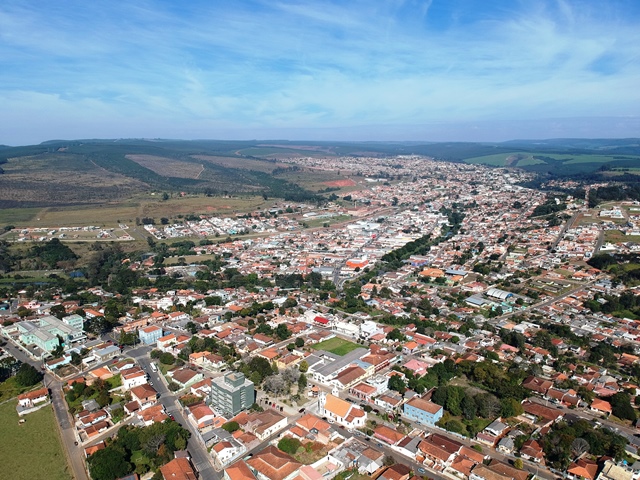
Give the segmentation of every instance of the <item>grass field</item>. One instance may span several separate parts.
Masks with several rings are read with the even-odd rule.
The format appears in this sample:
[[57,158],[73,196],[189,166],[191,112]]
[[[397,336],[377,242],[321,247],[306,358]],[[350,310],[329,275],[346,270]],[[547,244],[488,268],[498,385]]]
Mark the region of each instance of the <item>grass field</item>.
[[542,160],[534,159],[532,154],[513,152],[515,153],[505,153],[471,158],[465,160],[465,163],[489,165],[494,166],[522,166],[540,164],[544,163]]
[[318,350],[324,350],[335,354],[341,356],[343,356],[352,351],[360,347],[355,343],[336,337],[330,339],[320,342],[316,344],[312,345],[312,348]]
[[51,407],[47,406],[25,417],[26,421],[23,425],[18,423],[18,416],[15,409],[16,402],[12,401],[0,406],[0,457],[3,461],[3,477],[15,480],[29,480],[45,478],[49,480],[68,480],[72,478],[68,470],[66,459],[60,441],[53,411]]
[[110,227],[115,227],[120,223],[134,225],[136,218],[149,217],[155,218],[157,224],[162,217],[175,218],[179,215],[202,214],[213,214],[227,215],[252,211],[258,208],[270,208],[273,204],[273,200],[265,201],[262,196],[242,196],[227,198],[219,197],[191,196],[170,198],[166,201],[162,201],[160,194],[150,195],[139,196],[122,203],[107,204],[96,206],[53,207],[42,209],[28,209],[25,214],[20,215],[21,209],[10,209],[14,212],[5,216],[4,210],[0,212],[0,226],[7,224],[22,227],[40,227],[83,226],[92,225]]
[[606,230],[605,233],[605,241],[611,243],[636,242],[640,242],[640,236],[636,235],[626,235],[618,230]]

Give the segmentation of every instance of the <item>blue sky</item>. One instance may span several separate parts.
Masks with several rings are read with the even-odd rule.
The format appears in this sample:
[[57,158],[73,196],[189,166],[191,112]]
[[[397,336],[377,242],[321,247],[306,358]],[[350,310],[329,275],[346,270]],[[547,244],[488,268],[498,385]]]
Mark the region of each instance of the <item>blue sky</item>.
[[521,138],[640,136],[640,3],[636,0],[343,0],[339,1],[251,0],[127,0],[33,1],[2,0],[0,8],[0,144],[30,144],[50,139],[138,137],[248,139],[494,141]]

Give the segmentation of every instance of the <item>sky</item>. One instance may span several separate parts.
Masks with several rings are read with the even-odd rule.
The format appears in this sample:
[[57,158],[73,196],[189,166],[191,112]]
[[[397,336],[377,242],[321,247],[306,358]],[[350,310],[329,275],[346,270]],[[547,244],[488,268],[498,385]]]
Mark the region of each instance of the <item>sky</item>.
[[110,138],[475,141],[580,137],[640,137],[640,0],[294,0],[80,0],[32,1],[4,0],[0,4],[0,145],[26,145],[52,139]]

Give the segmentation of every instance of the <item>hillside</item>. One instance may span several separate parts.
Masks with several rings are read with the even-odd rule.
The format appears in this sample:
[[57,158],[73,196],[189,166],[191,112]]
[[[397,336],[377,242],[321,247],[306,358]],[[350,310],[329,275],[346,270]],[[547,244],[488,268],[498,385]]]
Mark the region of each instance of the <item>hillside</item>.
[[640,167],[640,139],[584,139],[518,140],[494,144],[454,142],[429,143],[409,142],[294,142],[281,140],[261,141],[246,141],[117,139],[113,140],[55,140],[32,146],[0,148],[0,208],[13,208],[59,206],[118,202],[140,193],[152,191],[190,192],[211,195],[236,194],[251,194],[282,198],[293,201],[314,200],[323,183],[341,179],[331,173],[301,170],[292,175],[288,165],[280,160],[294,156],[369,156],[418,154],[448,161],[483,164],[499,167],[516,167],[544,174],[565,176],[588,175],[595,178],[634,177]]

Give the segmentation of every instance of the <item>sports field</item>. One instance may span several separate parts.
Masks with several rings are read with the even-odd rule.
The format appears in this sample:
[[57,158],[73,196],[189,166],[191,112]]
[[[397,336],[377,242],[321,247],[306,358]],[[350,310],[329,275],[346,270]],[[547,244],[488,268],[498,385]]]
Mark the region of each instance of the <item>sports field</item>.
[[352,351],[360,347],[355,343],[336,337],[315,344],[311,347],[317,350],[324,350],[335,354],[341,356],[343,356]]

